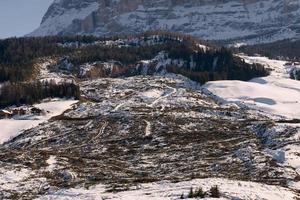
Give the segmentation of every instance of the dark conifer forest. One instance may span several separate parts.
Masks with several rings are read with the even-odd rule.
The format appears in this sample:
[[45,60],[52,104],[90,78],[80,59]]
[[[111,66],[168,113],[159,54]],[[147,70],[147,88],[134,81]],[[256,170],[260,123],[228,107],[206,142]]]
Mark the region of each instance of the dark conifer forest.
[[299,63],[300,57],[300,40],[284,40],[275,42],[272,43],[260,44],[245,46],[235,49],[236,53],[237,51],[246,53],[250,55],[258,54],[269,57],[275,59],[281,59],[293,61],[298,61]]
[[[201,83],[209,81],[230,79],[243,80],[249,80],[255,77],[268,75],[268,71],[263,66],[256,64],[251,65],[244,62],[242,59],[235,56],[228,49],[212,46],[206,49],[198,45],[199,43],[207,45],[206,43],[189,36],[171,33],[161,32],[148,32],[143,34],[109,38],[102,38],[91,36],[77,36],[63,37],[57,36],[33,38],[28,37],[22,38],[12,38],[4,40],[0,40],[0,82],[10,82],[1,88],[0,106],[27,103],[32,103],[46,97],[73,97],[78,98],[79,90],[75,85],[66,83],[59,85],[37,82],[27,83],[35,79],[39,69],[36,65],[39,60],[48,58],[59,59],[66,57],[74,66],[76,71],[80,65],[87,63],[98,62],[118,61],[125,70],[134,68],[139,61],[144,60],[151,60],[161,52],[166,52],[169,58],[181,60],[185,61],[186,65],[180,67],[175,65],[169,65],[166,69],[170,72],[181,74]],[[122,45],[101,45],[108,41],[122,41],[122,39],[129,43]],[[144,44],[149,39],[155,40],[150,44]],[[134,38],[138,38],[137,42],[133,42]],[[192,67],[189,63],[193,63]]]
[[33,82],[11,83],[6,83],[1,87],[0,102],[0,108],[1,108],[13,105],[17,105],[17,106],[25,104],[32,104],[40,101],[46,98],[69,98],[80,99],[80,92],[79,87],[75,84],[66,82],[57,84],[53,81],[39,82],[38,80],[37,82]]

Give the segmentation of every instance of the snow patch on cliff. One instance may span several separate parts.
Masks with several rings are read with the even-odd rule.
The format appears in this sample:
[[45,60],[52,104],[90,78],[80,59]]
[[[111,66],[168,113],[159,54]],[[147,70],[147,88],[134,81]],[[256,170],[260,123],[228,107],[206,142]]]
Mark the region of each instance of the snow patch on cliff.
[[[73,8],[71,9],[66,9],[62,11],[63,12],[59,14],[46,19],[40,26],[40,27],[28,35],[33,36],[37,36],[56,35],[60,33],[60,32],[71,25],[74,20],[79,19],[77,20],[82,20],[84,19],[93,12],[97,10],[99,7],[99,3],[95,2],[94,2],[85,7],[78,9]],[[57,2],[53,2],[55,3],[59,2],[58,0]]]

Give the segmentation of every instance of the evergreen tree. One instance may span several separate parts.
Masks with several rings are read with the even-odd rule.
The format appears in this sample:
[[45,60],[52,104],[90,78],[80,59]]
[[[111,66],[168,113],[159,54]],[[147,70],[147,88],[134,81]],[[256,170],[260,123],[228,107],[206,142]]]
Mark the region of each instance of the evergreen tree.
[[205,193],[203,191],[201,187],[200,186],[195,195],[195,197],[204,198],[205,197]]

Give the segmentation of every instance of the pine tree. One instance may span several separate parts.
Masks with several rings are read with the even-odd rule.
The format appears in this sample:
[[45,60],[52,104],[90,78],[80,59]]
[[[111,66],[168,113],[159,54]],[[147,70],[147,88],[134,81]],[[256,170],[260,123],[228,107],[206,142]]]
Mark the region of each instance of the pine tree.
[[195,196],[200,198],[204,198],[205,197],[205,193],[203,191],[201,187],[200,186],[195,195]]

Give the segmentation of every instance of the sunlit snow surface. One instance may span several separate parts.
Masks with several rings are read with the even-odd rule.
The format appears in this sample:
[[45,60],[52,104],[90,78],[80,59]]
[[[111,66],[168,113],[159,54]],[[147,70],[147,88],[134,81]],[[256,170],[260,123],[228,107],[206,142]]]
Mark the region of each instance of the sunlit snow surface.
[[45,110],[46,115],[36,116],[31,115],[21,119],[4,119],[0,120],[0,144],[1,144],[11,139],[19,134],[24,130],[32,128],[46,121],[52,117],[55,116],[60,115],[62,112],[71,107],[71,105],[77,102],[78,101],[70,100],[51,100],[53,101],[38,104],[34,105],[35,107],[40,109]]
[[207,83],[204,87],[216,95],[222,98],[229,103],[245,104],[253,108],[261,110],[269,114],[272,114],[289,118],[300,118],[300,82],[289,78],[288,67],[284,66],[285,61],[270,60],[270,59],[263,57],[244,57],[245,61],[250,63],[255,62],[263,64],[269,67],[273,70],[270,76],[261,78],[255,78],[248,82],[238,81],[216,81]]
[[[196,179],[191,181],[187,181],[175,183],[172,183],[165,181],[155,183],[143,184],[136,188],[132,188],[131,190],[117,193],[109,193],[105,192],[105,186],[99,185],[89,188],[90,189],[78,188],[58,191],[48,195],[40,197],[39,200],[64,200],[71,199],[69,200],[89,199],[102,200],[100,199],[140,200],[144,200],[148,199],[153,200],[160,200],[164,199],[168,200],[175,199],[179,199],[182,193],[183,193],[186,198],[191,187],[195,189],[201,187],[205,191],[209,191],[210,187],[217,185],[219,187],[222,197],[217,199],[239,199],[248,200],[253,199],[286,200],[291,200],[295,198],[295,194],[285,188],[250,182],[237,181],[225,179],[216,179],[211,178],[207,179]],[[212,198],[204,198],[208,200]]]
[[[98,9],[99,4],[96,2],[90,4],[86,7],[79,9],[77,9],[73,8],[68,10],[64,10],[63,13],[54,16],[50,16],[47,20],[42,23],[38,30],[40,31],[36,31],[31,34],[32,36],[43,35],[54,35],[59,33],[61,29],[68,27],[73,21],[74,20],[84,19],[85,18],[94,11]],[[59,1],[55,2],[53,3],[59,3]]]

